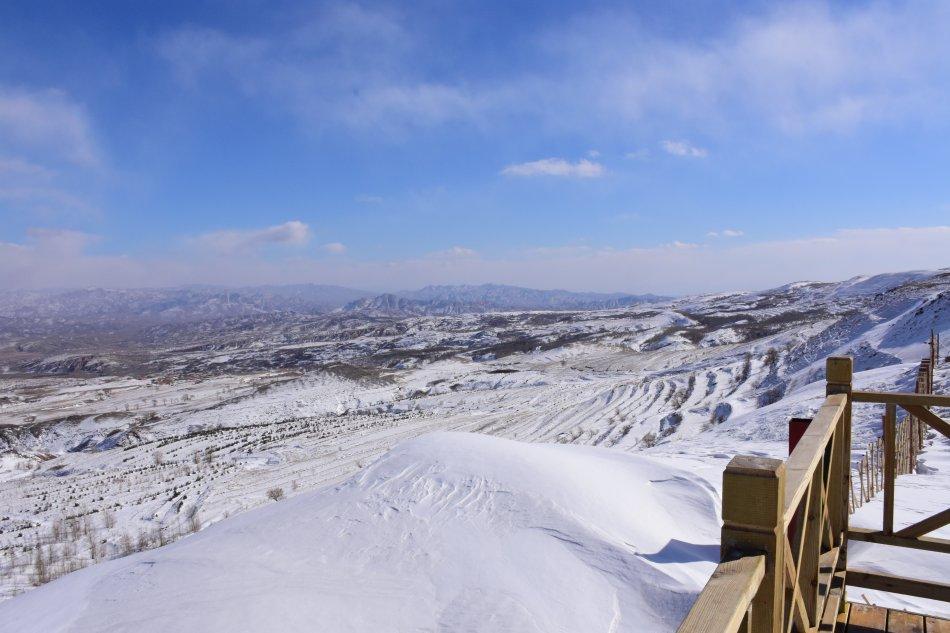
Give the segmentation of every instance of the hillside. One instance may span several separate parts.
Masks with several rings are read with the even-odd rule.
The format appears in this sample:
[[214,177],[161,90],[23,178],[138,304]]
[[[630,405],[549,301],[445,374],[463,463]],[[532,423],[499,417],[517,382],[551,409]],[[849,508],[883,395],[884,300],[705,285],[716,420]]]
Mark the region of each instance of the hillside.
[[155,631],[407,631],[411,630],[525,632],[536,631],[667,631],[679,620],[713,568],[718,551],[716,494],[699,478],[649,458],[601,449],[551,445],[531,445],[471,434],[434,434],[400,444],[372,466],[339,487],[304,495],[238,517],[164,548],[97,565],[0,606],[0,629],[42,633],[118,630]]
[[[909,388],[932,328],[950,341],[950,272],[936,271],[858,278],[836,283],[798,283],[758,292],[725,293],[605,310],[522,311],[412,316],[345,311],[312,315],[291,313],[238,317],[198,323],[162,323],[132,334],[77,327],[66,330],[31,321],[31,329],[0,339],[0,505],[0,599],[15,596],[81,567],[169,544],[182,536],[228,524],[245,511],[271,504],[272,490],[293,499],[350,479],[407,440],[437,431],[463,431],[527,442],[608,448],[619,454],[655,456],[702,477],[714,489],[729,457],[738,452],[784,456],[787,418],[810,415],[821,400],[824,358],[837,353],[855,356],[857,384],[869,388]],[[856,408],[854,447],[880,433],[880,410]],[[950,392],[950,371],[938,365],[937,391]]]

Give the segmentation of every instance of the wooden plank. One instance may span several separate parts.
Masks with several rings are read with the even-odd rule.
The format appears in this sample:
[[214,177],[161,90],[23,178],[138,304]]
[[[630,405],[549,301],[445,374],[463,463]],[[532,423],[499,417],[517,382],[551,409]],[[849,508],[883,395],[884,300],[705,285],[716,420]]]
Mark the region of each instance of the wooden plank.
[[925,617],[926,627],[926,633],[950,633],[950,620],[949,620],[927,616]]
[[820,463],[814,473],[811,486],[806,501],[803,522],[798,528],[802,531],[797,568],[797,583],[801,589],[803,602],[808,613],[809,623],[816,623],[820,617],[818,589],[819,560],[821,551],[824,513],[825,505],[822,496],[822,483],[823,469]]
[[845,583],[844,578],[844,572],[839,572],[834,575],[823,609],[818,625],[818,631],[833,631],[837,624],[841,602],[844,592]]
[[896,405],[887,403],[883,422],[884,434],[884,495],[883,528],[884,533],[893,534],[894,500],[895,460],[896,455],[895,434]]
[[888,610],[887,625],[887,633],[925,633],[923,616],[906,612],[894,610]]
[[765,574],[765,556],[747,556],[734,561],[721,563],[716,569],[688,614],[678,629],[678,633],[707,633],[716,632],[731,633],[739,630],[740,626]]
[[950,554],[950,540],[933,537],[927,537],[909,538],[896,535],[888,535],[876,530],[863,528],[851,528],[846,535],[849,540],[861,541],[916,549]]
[[852,397],[854,402],[891,404],[895,404],[903,406],[908,405],[913,405],[925,407],[931,406],[946,407],[950,407],[950,396],[933,394],[923,394],[892,392],[882,392],[862,391],[856,390],[852,392]]
[[848,569],[846,581],[848,585],[924,598],[950,602],[950,584],[933,581],[927,581],[900,577],[888,574],[873,572],[857,569]]
[[945,510],[902,529],[895,533],[896,536],[915,538],[926,534],[936,530],[950,523],[950,508]]
[[790,594],[786,591],[786,603],[791,602],[785,605],[790,610],[787,619],[786,633],[792,631],[794,625],[798,631],[810,631],[811,622],[796,581],[796,570],[793,563],[793,557],[788,539],[783,539],[785,548],[786,587],[791,590]]
[[851,603],[847,629],[848,633],[886,633],[886,609],[875,606],[856,603]]
[[943,420],[938,416],[922,406],[902,405],[907,411],[930,426],[944,435],[945,437],[950,438],[950,424]]
[[833,576],[837,571],[840,548],[836,547],[828,551],[821,554],[819,561],[818,580],[818,592],[821,600],[826,600],[832,581]]
[[846,633],[848,619],[850,614],[850,610],[851,606],[849,602],[844,602],[841,612],[837,616],[837,618],[834,627],[834,633]]
[[837,394],[828,396],[794,450],[786,462],[786,479],[784,513],[785,526],[789,525],[807,489],[813,474],[823,456],[825,448],[832,436],[847,403],[847,394]]

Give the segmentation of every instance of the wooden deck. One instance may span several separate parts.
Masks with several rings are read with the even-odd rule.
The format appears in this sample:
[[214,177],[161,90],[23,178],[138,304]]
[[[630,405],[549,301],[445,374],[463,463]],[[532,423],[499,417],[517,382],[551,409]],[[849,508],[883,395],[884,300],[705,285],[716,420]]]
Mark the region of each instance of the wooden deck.
[[837,633],[950,633],[950,620],[943,619],[857,603],[849,603],[846,615],[847,624],[838,624]]

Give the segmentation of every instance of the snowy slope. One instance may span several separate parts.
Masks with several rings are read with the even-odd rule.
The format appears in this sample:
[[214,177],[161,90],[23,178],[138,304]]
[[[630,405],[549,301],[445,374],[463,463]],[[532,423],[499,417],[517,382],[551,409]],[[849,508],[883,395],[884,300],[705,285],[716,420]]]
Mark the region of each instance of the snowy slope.
[[[277,489],[294,498],[344,481],[405,440],[435,431],[470,431],[514,440],[604,448],[647,456],[699,475],[716,489],[728,459],[737,452],[785,457],[787,418],[812,415],[824,396],[824,360],[830,354],[854,355],[859,389],[911,389],[930,329],[950,338],[950,271],[859,278],[839,283],[798,283],[767,291],[682,298],[667,304],[606,311],[498,313],[436,317],[372,317],[346,312],[323,316],[215,321],[199,328],[157,327],[131,347],[117,346],[106,355],[123,369],[94,375],[67,373],[79,360],[88,368],[91,351],[71,334],[16,334],[0,344],[0,598],[15,598],[64,573],[159,546],[270,502],[268,492]],[[880,407],[855,407],[854,456],[880,431]],[[950,393],[950,363],[941,363],[937,372],[937,392]],[[924,512],[912,504],[924,497],[907,495],[907,513]],[[485,541],[484,547],[505,546],[506,540]],[[932,462],[942,474],[950,467]],[[950,564],[934,568],[950,574]]]
[[701,478],[647,457],[596,448],[522,443],[473,434],[437,433],[403,443],[347,483],[333,489],[303,495],[236,517],[167,547],[100,564],[69,575],[0,606],[0,631],[49,633],[64,631],[511,631],[667,631],[675,627],[712,570],[718,553],[717,495]]

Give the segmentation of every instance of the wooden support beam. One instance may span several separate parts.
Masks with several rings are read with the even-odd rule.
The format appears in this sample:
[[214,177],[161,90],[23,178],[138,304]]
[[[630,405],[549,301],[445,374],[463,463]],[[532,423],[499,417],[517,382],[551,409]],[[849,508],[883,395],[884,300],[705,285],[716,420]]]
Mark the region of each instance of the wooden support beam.
[[905,537],[894,534],[889,535],[877,530],[853,527],[849,529],[847,536],[848,540],[860,541],[937,552],[950,554],[950,540],[923,536],[915,538]]
[[780,633],[784,619],[785,577],[785,522],[783,518],[783,504],[785,497],[785,465],[781,460],[739,455],[731,460],[723,475],[721,550],[722,560],[730,560],[749,555],[761,554],[765,556],[764,577],[751,603],[750,629],[758,633]]
[[922,536],[940,528],[950,523],[950,508],[936,514],[902,529],[895,533],[895,536],[911,538]]
[[832,577],[824,607],[824,611],[819,622],[818,631],[823,632],[829,632],[834,630],[838,614],[848,607],[841,602],[845,587],[845,572],[839,571]]
[[881,403],[885,404],[890,403],[901,405],[913,405],[927,407],[933,406],[944,407],[950,407],[950,396],[931,394],[922,394],[894,392],[882,392],[860,391],[855,390],[852,394],[854,402],[863,403]]
[[[845,571],[847,564],[847,542],[845,537],[849,524],[849,515],[846,504],[848,481],[847,474],[850,470],[851,458],[852,406],[851,395],[853,391],[853,360],[849,357],[829,357],[826,361],[826,397],[841,394],[846,396],[845,406],[836,426],[836,433],[829,477],[828,513],[831,518],[829,527],[832,533],[832,546],[839,547],[838,570]],[[846,601],[845,587],[842,587],[840,601],[842,608]]]
[[855,569],[849,569],[845,578],[848,585],[923,598],[950,602],[950,584],[939,582],[905,578],[887,574]]
[[688,614],[678,629],[678,633],[703,633],[739,631],[753,599],[764,577],[765,565],[765,557],[760,555],[740,558],[736,560],[721,563],[716,569]]
[[885,534],[893,534],[894,508],[894,491],[896,447],[895,442],[895,427],[896,405],[887,403],[884,419],[884,507],[883,530]]
[[943,420],[935,414],[922,406],[910,405],[900,405],[911,414],[915,416],[941,433],[948,438],[950,438],[950,423]]
[[799,546],[795,581],[799,588],[808,619],[809,624],[817,622],[820,615],[818,589],[819,561],[821,550],[824,512],[824,500],[822,494],[822,486],[823,469],[821,463],[815,471],[803,513],[803,520],[799,527],[801,534]]

